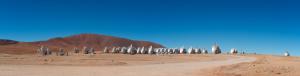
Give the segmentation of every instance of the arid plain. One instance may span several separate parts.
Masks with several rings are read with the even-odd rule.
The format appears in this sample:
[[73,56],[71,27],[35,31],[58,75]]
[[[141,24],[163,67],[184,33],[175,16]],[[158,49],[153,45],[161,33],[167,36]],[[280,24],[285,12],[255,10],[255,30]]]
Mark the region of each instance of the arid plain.
[[93,56],[83,55],[61,56],[48,56],[26,55],[22,55],[0,54],[0,75],[3,76],[105,76],[109,75],[110,76],[183,76],[181,75],[188,76],[271,76],[298,76],[300,67],[298,67],[300,58],[296,57],[283,57],[279,56],[259,55],[231,55],[223,54],[217,55],[209,54],[205,55],[201,54],[189,55],[180,55],[182,54],[174,55],[134,55],[112,54],[97,54]]

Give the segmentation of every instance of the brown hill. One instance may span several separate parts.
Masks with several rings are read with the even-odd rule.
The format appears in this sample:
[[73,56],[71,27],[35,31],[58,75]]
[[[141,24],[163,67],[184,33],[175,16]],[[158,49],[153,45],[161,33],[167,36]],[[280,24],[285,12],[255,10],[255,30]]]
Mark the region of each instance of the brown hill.
[[19,42],[17,41],[4,39],[0,39],[0,45],[6,45],[13,44],[17,44]]
[[75,35],[62,38],[63,37],[61,37],[50,39],[46,41],[29,42],[25,42],[9,45],[4,45],[0,46],[0,53],[19,54],[33,54],[39,46],[46,46],[50,48],[51,50],[56,51],[60,48],[63,48],[69,50],[73,49],[74,47],[81,48],[85,46],[95,48],[97,52],[98,51],[103,50],[104,47],[126,47],[131,45],[131,44],[135,47],[143,47],[143,46],[147,47],[152,46],[157,48],[160,47],[165,47],[161,45],[156,43],[145,41],[141,41],[133,40],[122,38],[110,36],[94,34],[78,34],[80,35]]

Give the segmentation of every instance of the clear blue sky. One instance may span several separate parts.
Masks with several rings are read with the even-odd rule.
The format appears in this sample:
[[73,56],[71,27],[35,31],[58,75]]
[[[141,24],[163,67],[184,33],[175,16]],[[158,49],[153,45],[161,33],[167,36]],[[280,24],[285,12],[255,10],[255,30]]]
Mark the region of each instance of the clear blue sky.
[[46,40],[53,37],[66,36],[83,33],[90,33],[103,34],[128,38],[138,40],[145,40],[160,43],[168,47],[177,47],[184,46],[188,47],[192,46],[210,49],[211,45],[217,42],[223,50],[228,50],[231,48],[236,48],[242,50],[247,50],[251,52],[255,51],[259,53],[270,54],[281,54],[286,50],[290,51],[293,55],[300,55],[300,2],[289,0],[180,0],[182,1],[176,0],[0,0],[0,39],[11,39],[21,41],[31,41]]

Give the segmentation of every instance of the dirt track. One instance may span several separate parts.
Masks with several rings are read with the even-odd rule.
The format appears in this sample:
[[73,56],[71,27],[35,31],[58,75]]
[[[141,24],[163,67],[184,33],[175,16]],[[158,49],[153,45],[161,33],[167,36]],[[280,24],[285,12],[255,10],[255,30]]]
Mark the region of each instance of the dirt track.
[[250,62],[255,61],[255,58],[245,57],[234,57],[233,59],[221,60],[203,61],[176,63],[166,63],[156,64],[138,65],[116,66],[66,66],[58,65],[60,66],[46,65],[10,65],[4,64],[0,65],[0,76],[199,76],[199,71],[214,67],[227,65],[240,63],[243,62]]

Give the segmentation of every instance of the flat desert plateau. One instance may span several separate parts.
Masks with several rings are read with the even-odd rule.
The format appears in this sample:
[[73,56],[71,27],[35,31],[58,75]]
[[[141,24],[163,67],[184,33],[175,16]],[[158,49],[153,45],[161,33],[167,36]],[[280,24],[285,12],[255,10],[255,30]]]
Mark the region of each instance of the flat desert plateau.
[[0,76],[300,76],[300,58],[296,57],[271,56],[269,55],[233,55],[221,54],[217,55],[209,54],[182,55],[181,54],[175,55],[135,55],[113,54],[98,54],[91,56],[78,55],[64,56],[48,56],[24,55],[0,54]]

